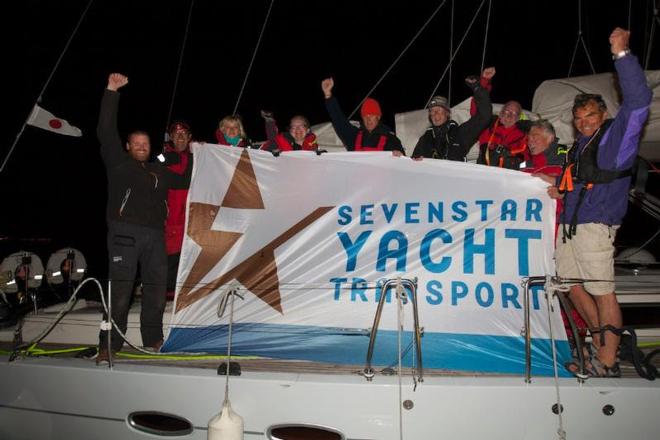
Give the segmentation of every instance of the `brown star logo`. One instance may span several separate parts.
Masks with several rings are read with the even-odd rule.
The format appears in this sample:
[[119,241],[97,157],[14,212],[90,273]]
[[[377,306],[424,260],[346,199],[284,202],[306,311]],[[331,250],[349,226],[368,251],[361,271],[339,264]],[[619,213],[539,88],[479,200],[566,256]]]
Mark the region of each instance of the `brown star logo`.
[[274,251],[294,236],[333,208],[320,206],[239,264],[210,282],[198,287],[199,283],[230,250],[243,235],[243,233],[218,230],[212,230],[212,226],[219,212],[221,207],[241,209],[264,209],[264,204],[248,151],[243,150],[226,194],[220,205],[190,202],[187,235],[200,246],[201,250],[178,295],[176,306],[177,312],[212,293],[217,288],[235,279],[276,311],[282,313],[280,288]]

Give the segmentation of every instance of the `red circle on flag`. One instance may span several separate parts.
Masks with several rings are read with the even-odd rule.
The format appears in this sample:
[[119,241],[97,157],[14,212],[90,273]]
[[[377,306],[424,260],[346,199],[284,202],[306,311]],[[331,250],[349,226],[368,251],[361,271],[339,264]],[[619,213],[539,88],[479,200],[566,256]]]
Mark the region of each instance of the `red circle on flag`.
[[58,129],[62,128],[62,122],[58,119],[53,119],[49,120],[49,125],[51,128]]

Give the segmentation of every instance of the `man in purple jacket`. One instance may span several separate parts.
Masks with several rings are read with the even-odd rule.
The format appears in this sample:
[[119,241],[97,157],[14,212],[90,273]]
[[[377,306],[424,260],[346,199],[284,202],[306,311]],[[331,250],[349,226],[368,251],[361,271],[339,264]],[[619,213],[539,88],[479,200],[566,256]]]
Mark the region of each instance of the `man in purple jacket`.
[[[568,163],[558,185],[550,187],[548,192],[552,198],[564,198],[564,212],[561,217],[555,257],[558,275],[563,278],[585,279],[584,283],[571,285],[569,296],[592,330],[593,342],[593,353],[586,366],[588,375],[602,377],[621,375],[616,354],[620,337],[611,331],[602,329],[609,327],[620,328],[622,324],[621,312],[614,291],[614,241],[616,233],[626,212],[631,170],[638,151],[641,132],[648,115],[652,95],[639,62],[628,48],[630,32],[617,27],[608,38],[623,97],[622,105],[614,119],[608,119],[606,104],[600,95],[577,95],[573,108],[574,124],[578,132],[577,140],[568,155]],[[577,364],[566,366],[571,371],[577,374]]]
[[[573,107],[573,121],[578,132],[577,140],[568,155],[568,165],[560,179],[559,187],[551,186],[548,191],[551,197],[564,199],[564,212],[560,220],[561,225],[555,255],[558,275],[563,278],[575,278],[595,281],[572,285],[569,296],[592,330],[593,340],[593,354],[587,363],[587,374],[598,377],[619,376],[621,372],[617,360],[617,350],[620,338],[615,333],[601,329],[609,327],[621,328],[621,311],[614,292],[614,238],[627,209],[631,170],[639,147],[639,139],[648,115],[652,94],[638,60],[628,49],[630,32],[617,27],[610,36],[610,46],[623,96],[622,106],[614,119],[608,119],[607,108],[600,95],[577,95]],[[577,364],[566,366],[572,373],[577,373]]]

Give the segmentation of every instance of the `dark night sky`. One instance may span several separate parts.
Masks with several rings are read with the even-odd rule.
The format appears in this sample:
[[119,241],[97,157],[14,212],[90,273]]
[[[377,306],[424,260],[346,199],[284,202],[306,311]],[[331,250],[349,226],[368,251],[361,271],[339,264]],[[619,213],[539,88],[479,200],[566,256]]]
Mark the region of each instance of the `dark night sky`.
[[[119,125],[123,133],[135,128],[148,130],[157,148],[166,122],[190,1],[95,1],[71,44],[42,99],[42,106],[82,129],[83,138],[69,138],[27,126],[0,180],[0,197],[5,203],[0,219],[0,237],[53,239],[49,246],[74,245],[90,256],[91,267],[104,271],[105,233],[104,218],[106,183],[94,130],[101,94],[109,73],[119,71],[129,76],[130,84],[123,91]],[[249,136],[257,140],[265,138],[259,109],[272,109],[283,125],[292,114],[304,113],[315,123],[327,120],[319,83],[326,75],[335,77],[335,93],[347,112],[356,106],[442,1],[349,1],[319,2],[296,0],[276,0],[238,111],[244,117]],[[198,139],[211,140],[218,120],[233,109],[270,1],[226,1],[196,0],[172,116],[189,120]],[[495,102],[518,98],[529,109],[535,88],[544,80],[566,76],[577,35],[577,2],[573,0],[510,1],[493,0],[485,64],[497,66],[493,96]],[[56,2],[25,0],[5,11],[7,25],[2,32],[7,45],[4,64],[5,106],[4,128],[0,142],[0,160],[5,157],[88,2],[79,0]],[[385,123],[393,124],[393,113],[422,108],[449,60],[450,0],[372,95],[382,102]],[[627,27],[629,0],[583,0],[583,33],[597,72],[612,71],[608,35],[615,26]],[[486,20],[487,1],[453,66],[452,101],[456,103],[468,96],[461,79],[480,70]],[[643,55],[650,24],[651,0],[632,1],[632,51]],[[455,1],[454,41],[457,45],[482,0]],[[573,75],[590,73],[584,52],[579,50]],[[0,239],[0,257],[28,244]],[[653,55],[650,68],[659,69],[660,57]],[[447,95],[449,85],[445,79],[438,92]]]

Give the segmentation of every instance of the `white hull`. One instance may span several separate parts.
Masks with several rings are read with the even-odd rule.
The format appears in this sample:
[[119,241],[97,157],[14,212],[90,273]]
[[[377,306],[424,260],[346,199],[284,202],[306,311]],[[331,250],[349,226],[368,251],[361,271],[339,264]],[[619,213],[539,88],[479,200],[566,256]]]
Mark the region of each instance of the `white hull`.
[[[377,375],[371,383],[344,368],[335,370],[328,367],[316,374],[307,367],[256,371],[245,368],[241,377],[230,377],[231,405],[244,419],[245,440],[270,438],[266,434],[272,426],[298,424],[322,426],[342,434],[344,439],[363,440],[426,439],[558,439],[559,419],[552,411],[557,395],[554,378],[534,377],[529,385],[523,377],[447,375],[428,374],[414,391],[411,376],[406,371],[400,390],[397,376]],[[148,361],[133,362],[119,361],[113,369],[95,366],[94,361],[70,358],[26,358],[10,362],[0,355],[0,439],[71,439],[100,440],[161,438],[136,430],[127,423],[128,416],[135,411],[156,411],[179,416],[189,421],[195,429],[189,434],[173,438],[207,439],[207,422],[220,411],[224,395],[225,376],[217,376],[215,368],[197,368],[191,363],[156,367]],[[568,439],[629,440],[656,440],[660,431],[660,381],[651,382],[640,378],[590,379],[584,384],[565,378],[559,380],[559,395],[563,406],[562,423]],[[95,345],[98,339],[99,307],[86,308],[82,306],[66,316],[44,342]],[[23,333],[24,340],[30,340],[38,335],[58,312],[60,305],[26,318]],[[140,345],[138,304],[129,315],[129,339]],[[657,330],[650,329],[640,339],[657,340]],[[0,340],[11,341],[14,329],[0,332]],[[406,410],[401,402],[412,401],[413,408]],[[608,405],[615,410],[612,415],[605,415]],[[625,292],[645,296],[651,292]]]
[[[502,439],[556,439],[559,419],[551,410],[557,398],[553,378],[535,378],[527,385],[521,377],[427,377],[414,392],[411,376],[404,377],[400,398],[397,376],[377,376],[372,383],[357,375],[245,372],[239,377],[232,377],[230,384],[232,406],[245,420],[245,439],[264,439],[266,431],[273,425],[302,423],[329,427],[343,434],[346,439]],[[224,395],[224,376],[217,376],[214,369],[165,367],[136,364],[116,364],[113,370],[95,366],[91,361],[71,359],[29,359],[10,362],[0,357],[0,439],[133,439],[156,438],[129,427],[126,421],[132,411],[159,411],[180,416],[190,421],[195,428],[191,434],[176,438],[205,439],[208,420],[220,410]],[[621,439],[656,440],[660,431],[660,383],[638,379],[591,379],[582,386],[572,379],[560,379],[560,397],[564,408],[563,425],[569,439]],[[403,409],[400,402],[412,400],[413,409]],[[607,404],[615,408],[612,415],[605,415],[603,409]],[[399,427],[399,407],[403,423]]]

